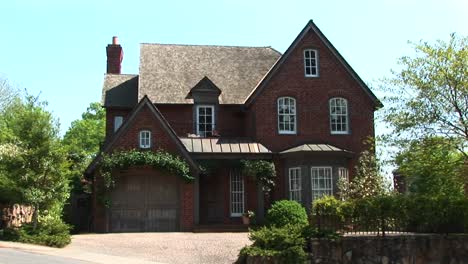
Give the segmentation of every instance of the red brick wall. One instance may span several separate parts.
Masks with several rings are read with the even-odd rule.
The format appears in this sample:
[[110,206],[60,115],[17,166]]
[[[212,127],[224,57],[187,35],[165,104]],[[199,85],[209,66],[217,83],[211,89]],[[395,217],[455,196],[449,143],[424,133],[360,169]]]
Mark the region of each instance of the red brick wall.
[[189,231],[193,230],[194,222],[194,184],[192,183],[181,182],[180,186],[181,204],[180,203],[181,209],[181,215],[180,219],[181,223],[181,231]]
[[[374,135],[373,111],[373,104],[370,98],[336,58],[313,32],[309,32],[279,69],[262,92],[258,96],[249,110],[252,112],[251,118],[255,120],[255,138],[273,151],[280,151],[304,142],[319,143],[329,143],[360,154],[364,147],[362,143],[367,137]],[[279,135],[277,125],[277,99],[283,96],[290,96],[296,98],[297,114],[297,135]],[[348,99],[348,106],[350,130],[350,135],[331,135],[329,122],[329,99],[338,96]],[[303,50],[308,48],[318,49],[319,63],[319,77],[304,77]],[[356,164],[354,159],[351,164]]]
[[[216,116],[217,121],[216,125],[216,129],[222,136],[233,137],[245,137],[246,135],[245,122],[246,118],[239,105],[218,105]],[[194,120],[193,105],[185,104],[176,104],[172,105],[168,104],[157,104],[157,107],[174,130],[178,136],[186,137],[189,134],[195,133],[194,128]],[[108,138],[114,134],[114,116],[123,116],[125,122],[132,109],[126,109],[106,108],[106,134]]]
[[126,150],[139,148],[139,132],[142,130],[151,130],[151,150],[156,151],[154,150],[163,149],[173,154],[180,155],[175,142],[173,140],[164,129],[159,121],[150,110],[147,106],[145,106],[138,114],[131,125],[119,139],[115,142],[116,149],[122,149]]

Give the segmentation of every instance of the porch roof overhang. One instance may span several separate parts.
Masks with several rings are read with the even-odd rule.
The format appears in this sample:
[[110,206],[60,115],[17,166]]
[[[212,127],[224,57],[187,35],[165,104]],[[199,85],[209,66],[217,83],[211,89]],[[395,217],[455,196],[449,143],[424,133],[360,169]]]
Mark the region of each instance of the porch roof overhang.
[[262,144],[247,138],[204,138],[189,137],[185,138],[179,138],[189,153],[196,159],[203,159],[207,158],[218,159],[226,159],[247,158],[245,159],[271,158],[273,153]]
[[280,155],[284,155],[296,153],[306,153],[327,154],[337,155],[348,156],[352,156],[354,153],[348,150],[343,149],[329,144],[303,144],[298,146],[284,150],[284,151],[280,152]]

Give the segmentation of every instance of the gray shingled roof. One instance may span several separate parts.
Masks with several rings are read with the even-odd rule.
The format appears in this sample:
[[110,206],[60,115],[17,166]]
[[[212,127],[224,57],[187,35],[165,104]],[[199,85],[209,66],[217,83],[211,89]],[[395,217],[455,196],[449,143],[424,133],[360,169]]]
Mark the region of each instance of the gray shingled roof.
[[253,141],[249,139],[231,138],[233,139],[219,138],[180,138],[181,141],[186,148],[190,153],[249,153],[256,154],[267,153],[271,153],[271,151],[261,144]]
[[118,74],[106,74],[104,80],[103,88],[102,93],[102,102],[104,106],[125,107],[134,107],[138,102],[138,75]]
[[139,98],[146,95],[155,103],[192,103],[192,99],[186,98],[189,91],[206,75],[222,92],[219,99],[219,103],[226,104],[241,104],[282,54],[269,47],[245,47],[223,46],[181,45],[151,44],[141,44],[140,57]]
[[350,151],[342,149],[339,148],[329,144],[304,144],[299,146],[288,149],[281,152],[280,151],[281,154],[288,153],[297,152],[301,152],[305,151],[306,152],[344,152],[351,153]]

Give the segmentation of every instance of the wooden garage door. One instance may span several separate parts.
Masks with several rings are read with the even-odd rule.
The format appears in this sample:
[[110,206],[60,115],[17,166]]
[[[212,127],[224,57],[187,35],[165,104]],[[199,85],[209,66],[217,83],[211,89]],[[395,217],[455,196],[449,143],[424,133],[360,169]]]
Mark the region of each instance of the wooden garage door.
[[177,177],[170,175],[153,174],[147,175],[128,174],[119,176],[117,180],[111,196],[110,225],[112,232],[162,232],[177,231],[178,227],[179,195],[177,181]]

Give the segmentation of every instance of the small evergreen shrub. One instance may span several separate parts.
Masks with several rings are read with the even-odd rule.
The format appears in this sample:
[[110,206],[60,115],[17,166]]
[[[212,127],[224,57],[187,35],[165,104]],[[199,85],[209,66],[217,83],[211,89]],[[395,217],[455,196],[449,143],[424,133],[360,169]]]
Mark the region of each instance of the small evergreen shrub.
[[274,259],[279,261],[279,263],[303,263],[306,259],[306,254],[304,250],[306,243],[306,241],[302,234],[303,230],[303,226],[299,225],[287,225],[280,227],[273,226],[269,227],[263,227],[256,231],[251,231],[249,239],[254,243],[250,246],[244,247],[240,252],[239,256],[242,257],[248,256],[255,257],[262,257],[264,261],[272,260]]
[[26,243],[42,245],[61,248],[67,245],[71,242],[70,231],[70,226],[64,223],[60,220],[54,219],[49,219],[46,221],[38,223],[36,230],[33,230],[32,224],[27,224],[19,228],[7,228],[3,230],[2,240],[12,241]]
[[271,226],[282,227],[288,225],[297,225],[304,226],[308,225],[308,219],[306,211],[304,207],[295,201],[286,200],[282,200],[274,203],[267,213],[266,218],[267,223]]

